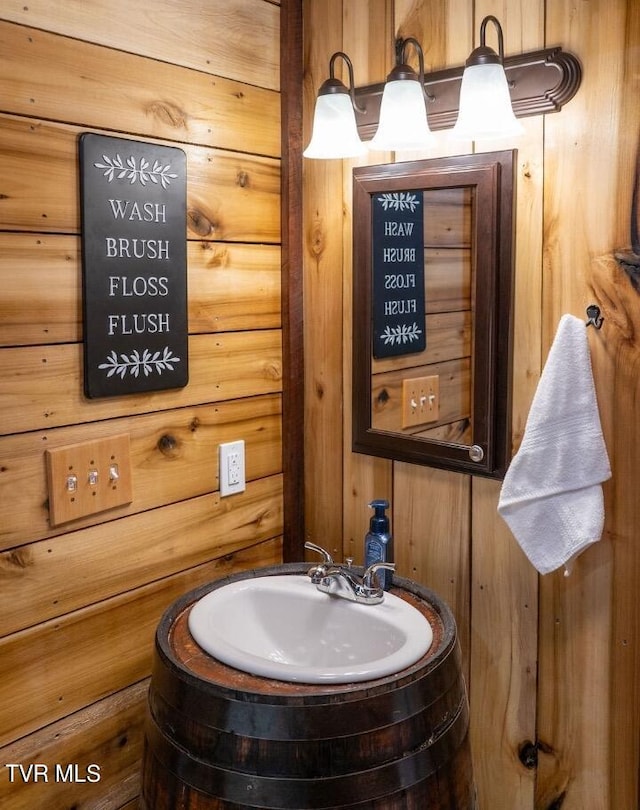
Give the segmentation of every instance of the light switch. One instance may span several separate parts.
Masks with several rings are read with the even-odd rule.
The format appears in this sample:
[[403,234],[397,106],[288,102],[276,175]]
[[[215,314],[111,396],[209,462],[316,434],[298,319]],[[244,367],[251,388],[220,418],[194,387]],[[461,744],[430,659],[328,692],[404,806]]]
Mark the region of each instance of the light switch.
[[404,379],[402,393],[402,427],[406,428],[437,421],[439,417],[439,375],[431,375],[423,377]]
[[54,526],[132,502],[132,485],[129,434],[120,434],[115,436],[93,441],[49,449],[45,453],[46,457],[50,521]]

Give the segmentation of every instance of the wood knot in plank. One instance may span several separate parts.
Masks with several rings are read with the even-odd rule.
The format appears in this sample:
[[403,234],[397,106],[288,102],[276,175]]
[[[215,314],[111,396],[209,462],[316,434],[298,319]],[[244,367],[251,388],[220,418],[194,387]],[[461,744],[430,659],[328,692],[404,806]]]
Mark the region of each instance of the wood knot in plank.
[[546,809],[547,810],[560,810],[564,803],[567,795],[566,791],[563,791],[560,795],[553,799]]
[[524,178],[529,179],[532,177],[532,171],[528,162],[527,162],[523,164],[522,170],[522,174]]
[[168,457],[174,457],[177,455],[176,451],[179,444],[175,437],[169,434],[163,434],[158,441],[157,446],[162,454]]
[[632,251],[617,251],[614,255],[619,265],[628,277],[632,287],[636,293],[640,293],[640,256]]
[[253,523],[257,529],[260,529],[263,525],[268,524],[269,520],[272,518],[273,512],[271,509],[265,509],[258,514],[253,522]]
[[172,103],[164,101],[158,101],[152,103],[147,109],[147,113],[151,114],[167,125],[175,129],[186,129],[186,117],[184,111]]
[[33,558],[31,550],[27,548],[17,548],[3,555],[0,559],[1,563],[0,570],[9,571],[15,573],[16,569],[24,570],[33,565]]
[[538,764],[538,749],[537,745],[529,740],[525,740],[521,745],[518,752],[519,758],[525,768],[530,769],[536,768]]
[[200,243],[200,247],[203,253],[207,255],[203,257],[205,263],[208,268],[226,267],[229,263],[229,252],[227,248],[216,246],[209,242],[204,241]]
[[269,379],[276,380],[280,380],[282,377],[282,370],[280,364],[274,361],[272,361],[265,364],[265,376]]
[[321,222],[315,221],[311,228],[308,239],[308,249],[311,255],[318,259],[323,255],[326,247],[326,240],[323,228]]
[[191,230],[199,236],[204,237],[213,235],[219,224],[210,220],[203,212],[193,208],[190,208],[187,213],[188,227]]

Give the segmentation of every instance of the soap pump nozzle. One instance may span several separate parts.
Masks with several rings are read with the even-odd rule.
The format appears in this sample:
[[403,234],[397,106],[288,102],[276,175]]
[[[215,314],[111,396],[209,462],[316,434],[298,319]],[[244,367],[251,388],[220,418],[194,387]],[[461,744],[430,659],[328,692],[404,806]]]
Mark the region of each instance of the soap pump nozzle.
[[379,533],[387,532],[389,528],[389,520],[385,511],[389,506],[389,502],[384,499],[376,499],[369,502],[369,507],[375,510],[373,515],[370,520],[370,528],[372,532]]

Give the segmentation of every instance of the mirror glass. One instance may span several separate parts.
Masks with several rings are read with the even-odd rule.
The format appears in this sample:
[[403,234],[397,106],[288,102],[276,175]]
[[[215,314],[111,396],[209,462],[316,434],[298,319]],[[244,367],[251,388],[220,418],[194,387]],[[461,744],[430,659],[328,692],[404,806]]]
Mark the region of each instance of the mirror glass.
[[510,414],[513,260],[514,150],[360,168],[354,169],[354,257],[353,450],[360,452],[494,477],[503,477],[510,453]]

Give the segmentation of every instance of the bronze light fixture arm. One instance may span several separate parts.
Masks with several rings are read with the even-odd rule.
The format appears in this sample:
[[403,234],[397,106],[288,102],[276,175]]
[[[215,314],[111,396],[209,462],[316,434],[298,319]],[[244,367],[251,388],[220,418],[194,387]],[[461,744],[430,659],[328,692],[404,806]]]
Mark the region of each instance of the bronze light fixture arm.
[[[319,95],[325,95],[335,93],[349,93],[354,109],[356,113],[366,114],[366,110],[358,104],[355,94],[354,75],[353,65],[349,56],[345,53],[341,51],[334,52],[330,59],[330,73],[329,77],[322,85],[319,91]],[[343,60],[347,68],[349,80],[349,85],[347,89],[341,81],[335,77],[335,63],[338,58]]]
[[[582,67],[577,57],[559,47],[537,51],[504,58],[503,63],[510,91],[514,113],[518,118],[546,113],[559,112],[564,104],[571,100],[579,88],[582,76]],[[425,92],[429,100],[427,108],[430,130],[440,130],[452,127],[456,123],[462,77],[465,66],[461,66],[425,74]],[[374,136],[378,124],[380,104],[384,82],[355,88],[356,110],[356,120],[360,137],[366,140]]]
[[418,77],[421,84],[426,101],[431,101],[434,99],[428,93],[425,80],[424,57],[423,51],[421,46],[417,39],[413,37],[408,37],[404,39],[397,39],[395,44],[396,58],[396,65],[387,79],[388,80],[413,78],[414,74],[412,68],[408,67],[405,54],[408,45],[412,45],[418,57],[419,68]]

